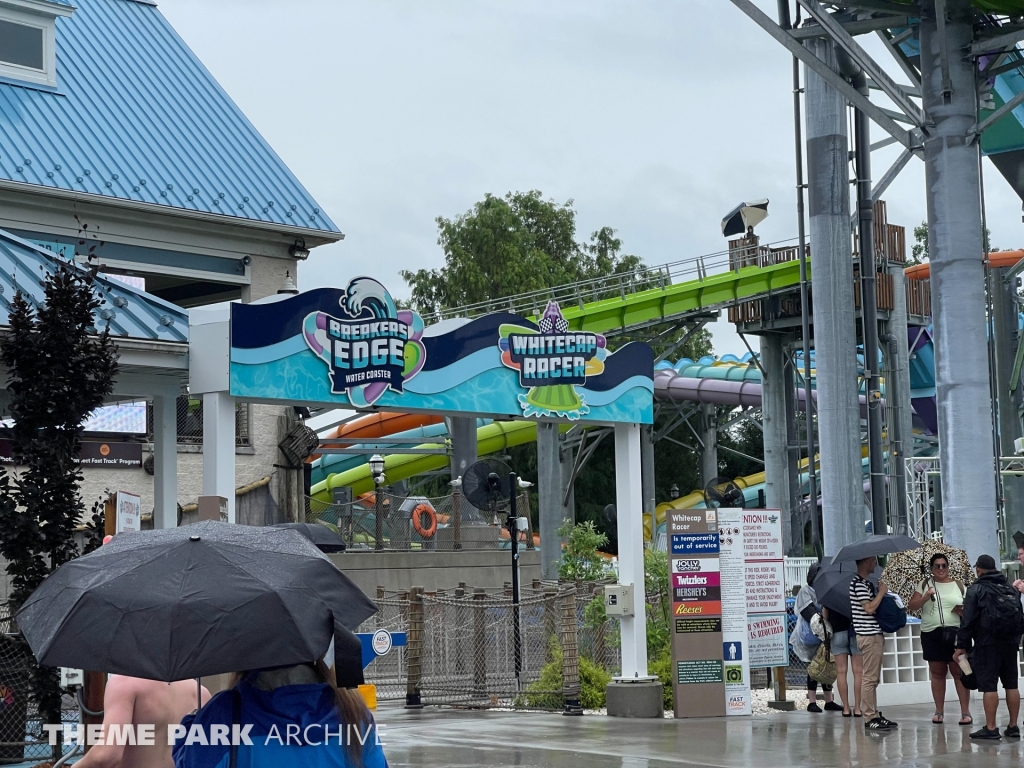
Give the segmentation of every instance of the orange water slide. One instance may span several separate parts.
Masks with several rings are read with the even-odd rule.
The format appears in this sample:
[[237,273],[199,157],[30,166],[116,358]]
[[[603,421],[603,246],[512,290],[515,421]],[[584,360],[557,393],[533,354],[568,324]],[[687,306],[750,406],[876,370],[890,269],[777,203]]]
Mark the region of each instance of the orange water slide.
[[[365,415],[337,427],[321,438],[320,445],[325,446],[331,445],[333,440],[339,438],[358,438],[370,440],[383,438],[393,434],[417,428],[441,423],[444,419],[438,415],[379,412]],[[320,454],[314,453],[308,461],[315,459]]]
[[[1006,251],[997,251],[988,254],[988,265],[992,268],[1012,267],[1024,258],[1024,250],[1010,250]],[[930,279],[930,264],[926,262],[924,263],[908,267],[904,270],[906,277],[910,279]]]

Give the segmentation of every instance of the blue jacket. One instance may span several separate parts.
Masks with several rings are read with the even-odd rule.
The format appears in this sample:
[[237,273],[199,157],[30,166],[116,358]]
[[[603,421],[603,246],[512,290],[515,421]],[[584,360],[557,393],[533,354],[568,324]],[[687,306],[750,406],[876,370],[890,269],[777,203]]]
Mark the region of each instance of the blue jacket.
[[[339,729],[354,743],[364,742],[361,751],[363,768],[387,768],[387,762],[377,738],[376,725],[371,719],[372,728],[357,735],[358,727],[347,728],[340,723],[333,692],[327,684],[286,685],[268,692],[258,689],[247,680],[242,680],[235,689],[218,693],[198,713],[186,716],[182,723],[190,732],[194,725],[200,726],[203,734],[209,739],[215,725],[224,725],[230,730],[234,721],[242,729],[251,724],[247,734],[253,745],[240,744],[237,751],[237,768],[352,768],[345,746],[339,744]],[[173,748],[174,768],[229,768],[231,747],[225,744],[205,745],[195,739],[189,745],[187,736],[178,739]],[[238,719],[233,719],[236,695],[239,707]],[[325,728],[329,729],[330,743],[324,746]],[[292,726],[290,740],[287,726]]]

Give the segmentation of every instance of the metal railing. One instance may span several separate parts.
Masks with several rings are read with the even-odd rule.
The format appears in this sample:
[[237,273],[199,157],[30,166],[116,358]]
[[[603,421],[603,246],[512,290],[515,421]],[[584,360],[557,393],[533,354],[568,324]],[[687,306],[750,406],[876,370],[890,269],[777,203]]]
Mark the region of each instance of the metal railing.
[[799,250],[794,246],[772,247],[793,242],[793,238],[776,243],[756,246],[749,255],[737,262],[734,248],[630,272],[615,274],[467,305],[456,309],[439,309],[423,313],[424,321],[429,324],[453,317],[475,317],[495,312],[508,312],[524,316],[537,316],[542,313],[548,301],[557,301],[563,308],[575,305],[580,308],[589,303],[612,299],[624,299],[629,295],[649,290],[663,290],[677,283],[694,280],[703,280],[714,274],[737,270],[745,266],[770,266],[790,259],[773,260],[782,252]]
[[[307,521],[322,521],[336,527],[351,552],[388,550],[393,551],[441,551],[505,549],[510,547],[507,529],[504,525],[507,518],[507,505],[503,505],[493,512],[475,509],[460,493],[437,497],[400,495],[383,490],[378,493],[367,493],[350,502],[327,503],[308,497]],[[517,516],[531,521],[530,494],[523,492],[517,498]],[[532,523],[528,522],[528,529],[518,533],[519,546],[526,549],[534,549]]]

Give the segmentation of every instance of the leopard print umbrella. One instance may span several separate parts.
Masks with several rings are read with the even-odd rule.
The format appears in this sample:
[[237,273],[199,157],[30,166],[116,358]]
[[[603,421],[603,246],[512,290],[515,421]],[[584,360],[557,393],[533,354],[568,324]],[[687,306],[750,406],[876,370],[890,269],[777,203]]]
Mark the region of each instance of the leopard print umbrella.
[[966,587],[975,581],[975,573],[965,551],[939,541],[928,539],[919,548],[890,555],[880,580],[885,582],[891,591],[897,593],[906,605],[925,579],[930,577],[929,563],[933,554],[940,553],[945,555],[949,563],[949,576]]

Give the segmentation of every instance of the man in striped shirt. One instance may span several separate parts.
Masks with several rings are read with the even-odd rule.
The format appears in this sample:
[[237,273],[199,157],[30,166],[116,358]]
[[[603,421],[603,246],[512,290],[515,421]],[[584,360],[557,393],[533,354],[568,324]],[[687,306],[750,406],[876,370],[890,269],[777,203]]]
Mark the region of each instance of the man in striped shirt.
[[857,573],[852,579],[849,589],[851,608],[851,622],[857,637],[857,644],[862,653],[863,673],[861,691],[861,707],[865,721],[865,727],[871,730],[884,731],[896,728],[898,724],[883,717],[877,708],[876,691],[881,675],[883,644],[883,633],[874,615],[889,587],[883,582],[877,590],[868,578],[877,568],[877,557],[870,557],[856,561]]

